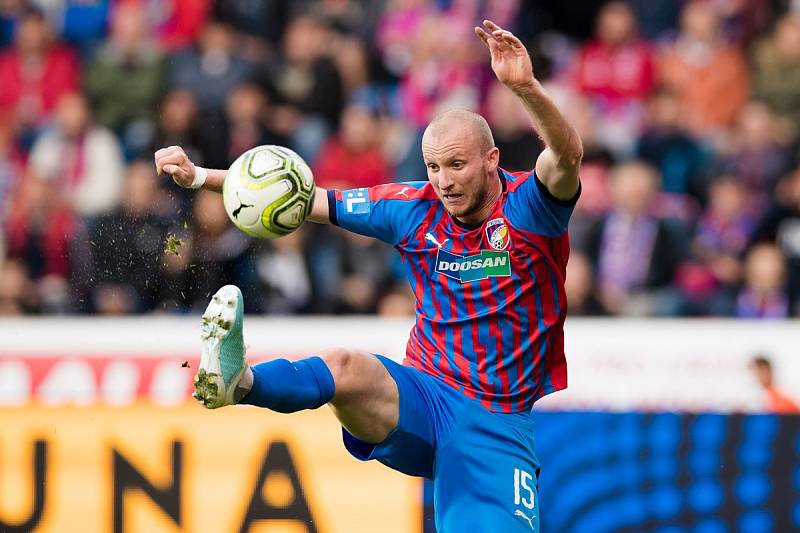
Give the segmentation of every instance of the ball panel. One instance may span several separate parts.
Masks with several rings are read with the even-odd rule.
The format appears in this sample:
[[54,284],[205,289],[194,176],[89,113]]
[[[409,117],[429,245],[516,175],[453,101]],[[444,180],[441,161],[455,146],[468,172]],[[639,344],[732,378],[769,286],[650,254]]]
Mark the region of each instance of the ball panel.
[[282,229],[295,230],[304,220],[304,203],[299,199],[294,203],[286,204],[275,210],[272,221],[275,226]]
[[277,151],[269,149],[261,149],[253,152],[249,158],[247,166],[247,173],[249,177],[255,180],[260,180],[271,174],[281,174],[287,170],[287,159],[281,156]]

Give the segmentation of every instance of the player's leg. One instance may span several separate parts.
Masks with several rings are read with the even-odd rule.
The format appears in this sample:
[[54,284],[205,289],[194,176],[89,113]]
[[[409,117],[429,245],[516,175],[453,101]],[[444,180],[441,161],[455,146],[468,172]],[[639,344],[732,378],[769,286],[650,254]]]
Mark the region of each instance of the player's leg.
[[342,349],[328,350],[321,355],[293,362],[281,359],[247,367],[242,330],[243,316],[242,293],[237,287],[229,285],[222,288],[215,294],[204,313],[202,326],[203,348],[200,365],[195,381],[195,397],[211,409],[235,403],[246,403],[286,413],[315,408],[330,402],[336,415],[349,432],[365,442],[378,443],[385,439],[398,422],[398,390],[395,381],[381,362],[374,356],[366,352]]
[[434,478],[434,505],[437,530],[441,533],[453,533],[467,531],[478,533],[509,532],[539,532],[538,470],[539,464],[533,449],[533,431],[532,422],[527,414],[500,414],[489,412],[474,401],[463,414],[446,441],[437,449]]
[[384,366],[374,355],[367,352],[342,348],[324,350],[321,355],[293,362],[282,359],[258,364],[252,367],[253,380],[249,393],[242,398],[240,403],[259,406],[286,413],[306,409],[312,409],[328,403],[343,426],[352,434],[365,441],[375,443],[382,441],[396,425],[398,420],[398,393],[396,384]]

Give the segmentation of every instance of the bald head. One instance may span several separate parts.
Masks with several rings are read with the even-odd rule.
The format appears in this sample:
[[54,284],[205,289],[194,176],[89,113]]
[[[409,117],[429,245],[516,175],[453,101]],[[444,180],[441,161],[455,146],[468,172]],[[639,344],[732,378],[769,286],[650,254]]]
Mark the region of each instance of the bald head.
[[422,143],[425,144],[446,134],[456,132],[466,134],[470,137],[477,140],[478,144],[483,154],[495,146],[493,136],[489,125],[481,115],[465,109],[451,109],[438,114],[430,123],[423,134]]
[[490,128],[483,117],[470,111],[459,109],[444,112],[436,117],[424,131],[421,147],[429,181],[449,213],[463,222],[470,224],[479,224],[486,218],[502,191],[502,185],[498,175],[499,151],[495,146]]

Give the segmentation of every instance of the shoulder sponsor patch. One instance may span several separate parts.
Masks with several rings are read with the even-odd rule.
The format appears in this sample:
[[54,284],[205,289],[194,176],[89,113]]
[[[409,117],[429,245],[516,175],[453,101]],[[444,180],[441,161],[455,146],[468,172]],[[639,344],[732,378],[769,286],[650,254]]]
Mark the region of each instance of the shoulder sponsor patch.
[[464,283],[494,277],[509,277],[511,273],[510,257],[508,251],[495,251],[483,250],[478,254],[467,256],[461,256],[439,248],[436,259],[436,272]]
[[358,189],[346,190],[342,192],[342,200],[343,200],[346,212],[352,214],[366,214],[370,212],[371,207],[369,193],[369,189],[365,188],[360,188]]
[[507,226],[503,218],[496,218],[487,222],[485,229],[486,236],[490,246],[496,250],[505,250],[508,246],[510,242],[510,238]]

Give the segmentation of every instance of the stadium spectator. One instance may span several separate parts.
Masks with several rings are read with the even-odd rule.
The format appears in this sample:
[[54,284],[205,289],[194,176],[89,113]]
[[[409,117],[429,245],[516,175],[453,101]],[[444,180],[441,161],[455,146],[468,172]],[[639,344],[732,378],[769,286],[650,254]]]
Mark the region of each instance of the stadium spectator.
[[242,35],[265,41],[272,46],[277,46],[286,24],[292,5],[282,0],[263,0],[256,2],[248,0],[228,0],[224,2],[215,2],[214,9],[214,18],[227,23],[236,28]]
[[607,314],[597,295],[597,288],[594,281],[591,261],[584,253],[576,251],[571,253],[570,259],[567,265],[565,281],[565,288],[570,315],[576,316],[601,316]]
[[616,160],[610,150],[603,144],[604,140],[599,130],[599,123],[596,112],[586,97],[578,95],[574,100],[567,100],[568,103],[561,104],[570,120],[580,135],[584,148],[584,156],[581,168],[581,182],[582,186],[581,201],[576,204],[574,213],[570,221],[570,236],[571,248],[586,251],[587,243],[598,221],[610,207],[609,176]]
[[429,2],[422,0],[389,0],[378,22],[376,37],[378,49],[381,54],[383,62],[387,69],[396,76],[399,77],[409,69],[414,53],[415,40],[420,26],[434,11]]
[[686,122],[679,101],[673,92],[663,89],[652,94],[647,103],[647,111],[643,130],[638,140],[635,150],[636,156],[659,169],[661,176],[661,189],[666,192],[677,194],[689,194],[699,199],[704,198],[706,185],[706,169],[710,163],[711,155],[692,134],[685,129]]
[[792,13],[783,16],[778,22],[774,30],[757,45],[753,54],[754,78],[754,96],[769,105],[773,112],[792,121],[796,130],[800,130],[800,65],[800,14]]
[[590,97],[602,109],[609,109],[609,113],[613,113],[616,108],[643,101],[653,86],[653,59],[649,44],[637,36],[637,21],[631,8],[626,2],[614,1],[605,5],[601,10],[596,20],[596,30],[594,38],[583,46],[578,55],[576,67],[576,82],[581,91]]
[[115,136],[108,129],[92,124],[91,111],[84,95],[73,91],[64,95],[59,100],[53,127],[41,134],[32,148],[29,163],[35,174],[53,183],[58,191],[67,198],[72,209],[81,216],[90,217],[109,212],[118,205],[121,191],[124,165],[120,144]]
[[623,1],[614,1],[603,6],[596,20],[596,29],[594,38],[582,47],[576,59],[575,82],[580,91],[588,97],[597,112],[607,145],[621,153],[630,153],[638,131],[642,115],[642,103],[653,86],[654,72],[652,52],[649,44],[638,36],[637,22],[631,7]]
[[38,7],[44,10],[57,34],[80,52],[82,56],[88,54],[100,41],[106,34],[112,4],[112,0],[82,0],[78,1],[60,0],[58,1],[38,1],[34,2]]
[[788,262],[788,289],[792,314],[796,315],[800,309],[800,168],[796,168],[780,182],[775,194],[773,205],[764,213],[753,234],[752,243],[769,242],[778,245],[781,249]]
[[211,11],[212,0],[121,0],[137,3],[141,8],[153,17],[151,23],[156,29],[160,47],[167,52],[173,52],[190,45],[200,38]]
[[317,229],[309,235],[307,246],[309,261],[309,268],[314,296],[314,311],[320,313],[376,313],[382,289],[391,285],[396,278],[392,262],[394,253],[390,247],[374,240],[322,227]]
[[486,117],[492,129],[496,146],[499,148],[501,156],[500,166],[504,169],[511,172],[528,171],[533,168],[536,160],[542,149],[541,144],[532,133],[533,128],[518,98],[501,83],[494,81],[489,88],[486,100]]
[[75,264],[79,259],[72,251],[85,235],[81,235],[78,221],[70,209],[63,201],[56,184],[29,173],[21,183],[14,198],[6,225],[7,254],[8,258],[20,261],[34,284],[37,301],[45,312],[65,312],[69,303],[69,281]]
[[270,113],[270,108],[263,89],[254,83],[245,83],[234,88],[229,92],[226,103],[226,114],[223,127],[216,131],[209,131],[205,133],[205,146],[203,150],[209,165],[215,168],[228,168],[238,156],[254,146],[269,144],[286,146],[289,140],[270,129],[266,123]]
[[124,2],[114,7],[109,38],[87,66],[84,80],[87,93],[97,122],[120,135],[129,152],[135,154],[146,146],[152,136],[155,113],[164,90],[165,78],[165,64],[147,25],[144,12],[134,3]]
[[749,76],[746,63],[742,52],[725,41],[721,31],[719,17],[710,3],[699,0],[691,0],[685,4],[681,17],[680,32],[676,40],[660,57],[657,78],[667,89],[674,91],[681,101],[682,114],[692,132],[698,134],[715,135],[734,122],[746,100],[749,93]]
[[774,382],[774,370],[771,361],[765,355],[757,355],[750,361],[750,369],[753,371],[758,382],[764,391],[765,397],[766,411],[770,413],[779,414],[795,414],[800,413],[800,406],[785,392],[777,387]]
[[[195,99],[192,93],[186,90],[173,90],[166,94],[159,108],[160,113],[157,124],[153,142],[147,150],[152,150],[154,146],[162,146],[179,145],[184,146],[187,153],[191,157],[196,157],[199,165],[208,164],[206,153],[208,149],[207,133],[203,135],[197,125],[198,121],[198,112]],[[176,199],[180,209],[190,211],[193,196],[182,190],[173,190],[176,188],[168,188],[170,196]],[[147,152],[143,151],[142,156]]]
[[198,128],[198,112],[196,100],[193,94],[187,90],[180,89],[167,92],[159,107],[159,116],[152,146],[163,146],[176,145],[187,146],[186,151],[192,157],[197,157],[198,164],[206,164],[204,154],[204,139]]
[[332,41],[333,55],[337,70],[341,76],[345,101],[351,101],[354,95],[367,86],[370,81],[370,61],[366,44],[361,40],[353,36],[337,33]]
[[65,94],[76,89],[79,83],[79,63],[72,51],[55,40],[51,28],[42,14],[31,10],[20,20],[16,28],[14,48],[0,52],[0,121],[13,121],[22,131],[24,144],[28,146],[37,131],[50,117],[61,97]]
[[686,299],[684,314],[696,315],[729,316],[733,314],[735,290],[741,280],[742,272],[741,258],[755,225],[756,212],[748,203],[747,188],[734,176],[720,175],[711,183],[707,208],[700,218],[691,247],[693,261],[682,264],[678,277],[678,283]]
[[677,267],[682,258],[682,251],[673,231],[665,221],[650,213],[658,185],[658,176],[653,168],[641,162],[630,162],[619,165],[612,173],[611,185],[612,207],[596,226],[589,239],[588,250],[597,278],[599,299],[603,306],[614,314],[651,315],[674,315],[679,311],[680,299],[671,284]]
[[223,205],[218,196],[207,191],[197,193],[189,221],[192,233],[188,240],[191,257],[189,264],[194,265],[186,279],[187,286],[181,298],[193,310],[202,308],[209,295],[214,292],[219,284],[234,280],[241,285],[250,286],[252,281],[245,276],[252,275],[253,269],[249,252],[250,238],[230,224]]
[[649,40],[656,41],[660,40],[673,33],[678,24],[682,1],[664,1],[654,2],[651,0],[628,0],[628,3],[632,8],[636,14],[640,29],[643,36]]
[[392,256],[393,250],[384,244],[363,236],[350,233],[346,233],[342,242],[342,247],[339,253],[340,260],[339,265],[341,280],[341,288],[334,308],[336,313],[375,314],[377,310],[381,287],[385,287],[390,277]]
[[379,300],[377,312],[378,316],[385,318],[406,317],[413,317],[415,310],[415,303],[413,295],[407,285],[398,282],[391,286]]
[[786,124],[782,122],[770,112],[767,106],[759,102],[749,102],[742,110],[728,140],[720,152],[720,165],[723,171],[740,177],[748,188],[754,204],[763,208],[775,186],[778,179],[791,169],[791,157],[789,146],[791,139]]
[[339,134],[331,137],[322,148],[314,165],[315,182],[320,186],[327,189],[334,188],[346,189],[350,188],[369,187],[393,181],[393,174],[381,151],[381,134],[377,120],[370,110],[359,106],[350,106],[343,111]]
[[745,1],[737,0],[732,1],[724,0],[716,2],[710,2],[720,18],[722,31],[730,42],[744,49],[749,48],[757,35],[767,30],[777,17],[775,11],[778,4],[770,0],[749,0]]
[[299,154],[307,160],[313,161],[324,140],[337,126],[340,114],[344,106],[342,80],[334,62],[325,52],[330,37],[329,30],[321,20],[308,16],[298,16],[291,21],[284,34],[281,57],[269,64],[262,78],[262,83],[274,99],[276,106],[276,127],[280,133],[291,137],[293,146]]
[[11,125],[9,124],[0,123],[0,227],[4,223],[7,214],[11,206],[11,202],[14,192],[17,188],[21,180],[23,169],[22,155],[17,148]]
[[365,0],[306,0],[306,6],[295,8],[295,11],[301,10],[324,21],[329,26],[339,32],[347,34],[362,40],[371,40],[375,31],[377,20],[384,7],[383,2],[378,3]]
[[294,314],[308,311],[312,303],[312,286],[309,270],[309,266],[305,256],[304,245],[305,238],[308,228],[302,228],[283,238],[273,240],[269,244],[269,250],[257,254],[255,260],[256,270],[260,281],[263,287],[262,294],[261,311],[271,314]]
[[155,308],[164,284],[160,271],[160,259],[164,253],[167,225],[164,219],[164,192],[160,190],[158,180],[149,162],[135,161],[126,170],[121,206],[112,213],[97,218],[90,233],[93,244],[94,268],[97,284],[93,296],[98,312],[113,314],[150,311]]
[[252,79],[255,74],[254,66],[240,57],[236,48],[236,36],[231,27],[212,20],[203,30],[197,45],[185,48],[170,57],[170,88],[188,90],[195,96],[200,112],[209,114],[203,118],[209,128],[217,127],[221,120],[227,95],[234,87]]
[[736,302],[736,316],[740,318],[787,318],[789,314],[789,299],[786,289],[786,260],[778,247],[772,244],[762,243],[751,248],[745,259],[744,272],[744,283],[738,294]]
[[[411,63],[400,81],[400,95],[406,120],[421,130],[435,114],[451,107],[478,109],[479,97],[476,88],[484,72],[480,65],[484,57],[476,52],[475,44],[471,38],[471,26],[454,17],[449,18],[445,15],[437,15],[424,19],[420,24],[413,42]],[[442,31],[443,27],[449,28],[447,32]]]
[[39,312],[39,303],[34,284],[31,279],[25,263],[19,259],[9,259],[0,262],[0,316],[13,316],[27,314],[34,314]]

